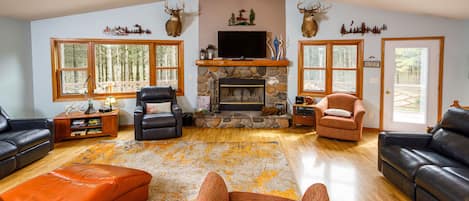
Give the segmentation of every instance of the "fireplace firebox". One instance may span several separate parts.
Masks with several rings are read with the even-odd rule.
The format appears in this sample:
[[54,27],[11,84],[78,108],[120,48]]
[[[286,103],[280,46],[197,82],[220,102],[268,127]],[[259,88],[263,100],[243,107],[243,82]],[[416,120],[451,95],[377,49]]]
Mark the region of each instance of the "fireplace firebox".
[[255,79],[224,78],[220,78],[219,81],[219,86],[218,95],[219,109],[222,111],[260,111],[265,104],[265,80]]

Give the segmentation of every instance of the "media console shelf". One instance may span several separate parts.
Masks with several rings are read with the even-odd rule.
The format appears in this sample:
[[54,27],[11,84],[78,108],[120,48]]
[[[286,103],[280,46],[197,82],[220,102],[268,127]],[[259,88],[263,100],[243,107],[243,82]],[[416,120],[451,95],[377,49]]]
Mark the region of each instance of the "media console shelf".
[[267,59],[255,59],[253,60],[196,60],[196,65],[200,67],[258,67],[256,66],[263,67],[286,67],[290,64],[288,60],[279,60],[279,61]]
[[82,112],[75,112],[68,114],[62,113],[58,115],[54,118],[55,136],[55,142],[58,142],[66,140],[79,139],[95,137],[108,136],[117,137],[118,130],[119,124],[119,110],[117,109],[110,112],[104,113],[85,114]]

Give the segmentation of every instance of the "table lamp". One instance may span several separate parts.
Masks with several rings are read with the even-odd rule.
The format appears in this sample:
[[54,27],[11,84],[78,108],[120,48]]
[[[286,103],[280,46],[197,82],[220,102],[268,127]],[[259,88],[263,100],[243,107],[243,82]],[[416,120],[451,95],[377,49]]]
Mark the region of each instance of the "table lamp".
[[108,96],[105,101],[105,104],[108,105],[109,105],[111,111],[113,110],[112,107],[112,105],[116,103],[117,102],[115,98],[116,97],[110,96]]

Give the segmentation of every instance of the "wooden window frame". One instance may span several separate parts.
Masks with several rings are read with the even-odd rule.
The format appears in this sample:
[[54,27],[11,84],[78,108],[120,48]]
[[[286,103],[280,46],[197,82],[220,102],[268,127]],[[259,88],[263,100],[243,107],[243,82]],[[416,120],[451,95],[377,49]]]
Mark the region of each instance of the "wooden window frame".
[[[323,97],[329,94],[336,93],[332,91],[333,77],[333,70],[356,70],[356,93],[350,93],[362,99],[363,91],[363,48],[363,40],[361,39],[359,40],[303,40],[298,42],[298,95],[302,96],[306,96]],[[357,45],[357,63],[356,68],[333,68],[333,47],[341,45]],[[304,68],[304,46],[310,46],[308,45],[321,46],[326,46],[326,64],[325,68]],[[325,90],[313,92],[314,91],[304,91],[304,71],[309,69],[312,70],[325,70]]]
[[102,100],[111,95],[119,99],[126,98],[136,98],[136,92],[120,93],[105,93],[95,94],[94,90],[96,86],[95,81],[95,44],[120,44],[143,45],[148,45],[149,49],[149,86],[156,86],[157,82],[156,77],[156,45],[173,45],[178,47],[178,67],[172,67],[172,69],[178,68],[178,88],[176,91],[177,96],[184,96],[184,41],[180,40],[142,40],[120,39],[66,39],[50,38],[51,49],[51,58],[53,101],[68,101],[85,100],[85,95],[79,95],[75,94],[71,95],[66,95],[62,94],[62,85],[60,75],[63,70],[60,63],[60,44],[65,43],[75,43],[88,44],[88,62],[87,71],[90,78],[88,84],[87,93],[88,91],[87,97]]

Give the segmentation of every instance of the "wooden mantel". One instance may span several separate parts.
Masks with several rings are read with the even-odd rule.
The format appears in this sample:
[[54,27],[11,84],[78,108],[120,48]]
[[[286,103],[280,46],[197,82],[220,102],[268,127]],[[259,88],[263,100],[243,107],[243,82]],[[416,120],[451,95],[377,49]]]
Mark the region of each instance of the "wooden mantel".
[[286,67],[290,64],[288,60],[279,60],[279,61],[267,59],[256,59],[254,60],[246,60],[242,61],[230,60],[196,60],[196,65],[200,67],[255,67],[259,66],[266,67]]

